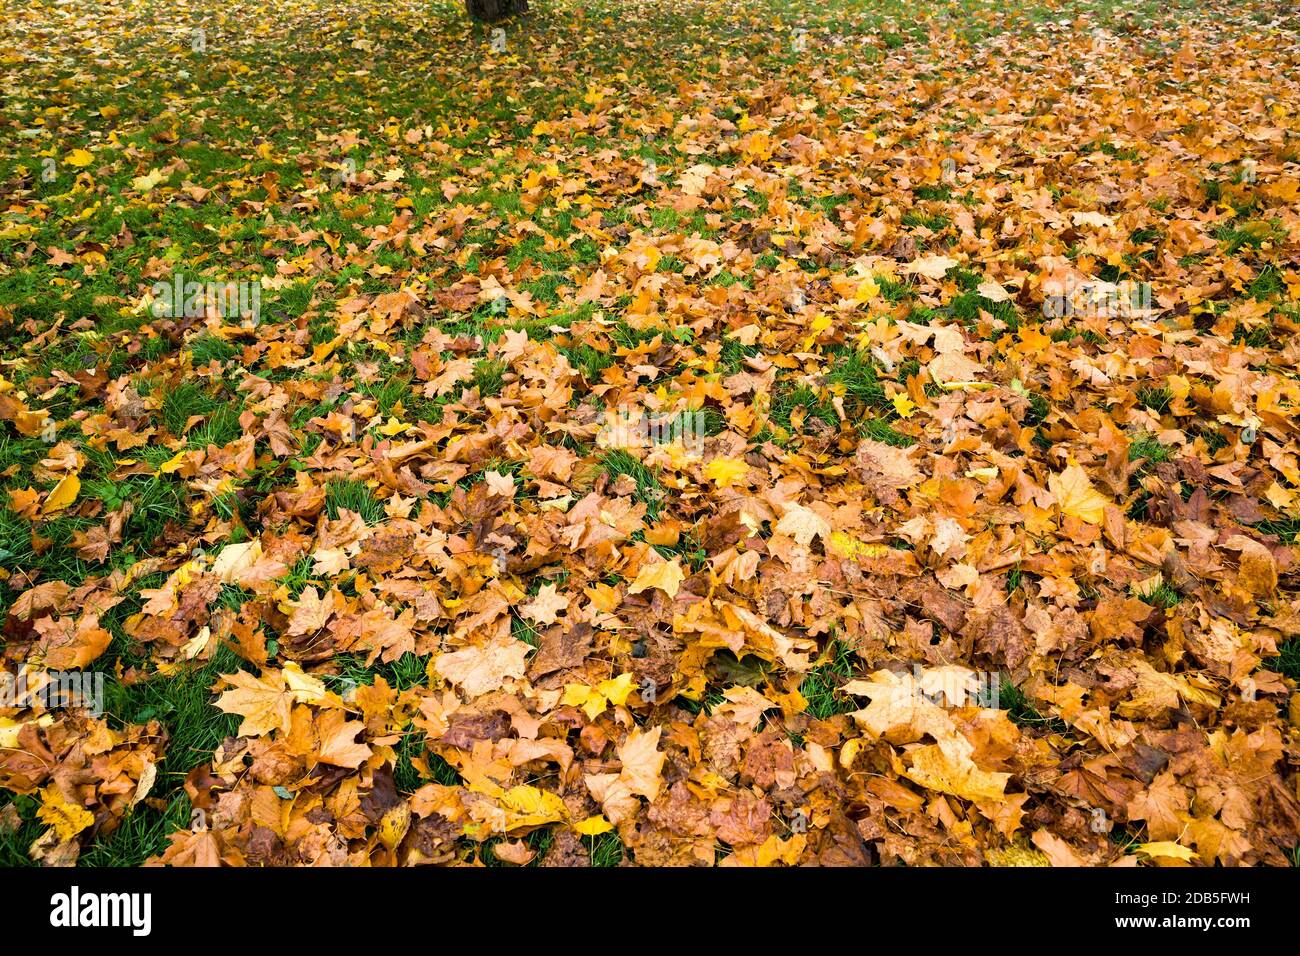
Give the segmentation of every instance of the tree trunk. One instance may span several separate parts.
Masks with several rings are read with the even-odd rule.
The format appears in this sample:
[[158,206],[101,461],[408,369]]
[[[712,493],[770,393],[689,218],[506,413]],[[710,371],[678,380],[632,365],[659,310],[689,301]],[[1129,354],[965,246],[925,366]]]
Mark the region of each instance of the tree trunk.
[[472,19],[484,22],[496,22],[509,16],[528,12],[528,0],[466,0],[466,11]]

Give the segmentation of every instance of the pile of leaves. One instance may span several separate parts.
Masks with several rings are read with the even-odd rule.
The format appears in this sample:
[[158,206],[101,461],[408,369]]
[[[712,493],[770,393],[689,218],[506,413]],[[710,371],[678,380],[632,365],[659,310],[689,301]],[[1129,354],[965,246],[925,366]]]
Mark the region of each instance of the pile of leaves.
[[[551,0],[498,35],[441,3],[189,2],[109,0],[24,6],[0,30],[0,481],[1,662],[10,681],[62,670],[103,675],[103,709],[0,701],[0,863],[198,865],[1289,865],[1300,834],[1300,112],[1300,19],[1286,2],[1061,0],[1008,6],[991,0],[641,4]],[[256,287],[253,307],[158,308],[173,282]]]

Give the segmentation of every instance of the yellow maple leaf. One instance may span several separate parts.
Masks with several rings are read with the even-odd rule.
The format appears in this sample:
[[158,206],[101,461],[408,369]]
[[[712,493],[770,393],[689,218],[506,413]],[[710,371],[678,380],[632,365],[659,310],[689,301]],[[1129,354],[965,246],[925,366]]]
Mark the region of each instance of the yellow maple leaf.
[[602,681],[597,687],[600,693],[617,706],[623,706],[631,692],[633,684],[633,676],[629,671],[612,679]]
[[81,806],[68,802],[63,796],[56,785],[51,785],[41,791],[42,805],[37,811],[37,818],[53,827],[60,842],[68,841],[94,822],[93,814]]
[[747,463],[739,459],[720,457],[710,461],[706,467],[705,476],[719,487],[727,487],[737,483],[747,474],[749,467]]
[[657,726],[648,733],[633,729],[617,750],[622,766],[619,776],[620,781],[631,793],[643,796],[652,802],[657,798],[663,783],[661,775],[666,755],[657,749],[663,728]]
[[52,715],[48,713],[34,720],[24,721],[16,721],[10,718],[0,717],[0,748],[14,749],[19,747],[18,738],[23,728],[31,724],[41,727],[48,727],[53,721]]
[[875,298],[879,293],[879,286],[874,282],[872,277],[867,277],[860,282],[855,290],[854,301],[859,304],[864,304]]
[[312,363],[319,363],[324,361],[344,340],[345,336],[337,336],[330,340],[318,344],[313,351],[311,358]]
[[564,705],[581,707],[590,719],[594,719],[605,711],[609,703],[619,706],[624,705],[633,688],[633,677],[631,673],[624,673],[616,678],[608,679],[593,687],[585,684],[567,684],[561,701]]
[[399,803],[384,814],[381,820],[379,830],[379,838],[391,851],[402,841],[409,829],[411,818],[410,804],[405,803]]
[[674,558],[672,561],[660,562],[644,566],[628,590],[628,594],[635,594],[654,588],[661,590],[670,598],[675,598],[685,575],[678,558]]
[[957,259],[941,255],[933,254],[917,258],[905,266],[902,271],[908,274],[921,275],[936,281],[941,280],[948,270],[960,263]]
[[1056,498],[1062,514],[1075,517],[1088,523],[1101,524],[1107,499],[1094,488],[1084,469],[1076,464],[1072,464],[1061,473],[1050,476],[1048,480],[1049,489]]
[[796,865],[806,846],[807,838],[806,834],[796,834],[785,840],[774,834],[766,839],[762,844],[737,848],[733,854],[725,859],[723,865],[730,866],[759,867],[770,867],[780,863],[790,867]]
[[84,149],[73,149],[65,158],[65,162],[69,165],[79,168],[83,168],[90,165],[94,160],[93,154]]
[[248,570],[261,558],[263,553],[260,540],[226,545],[217,556],[212,565],[211,572],[219,577],[222,584],[234,584],[239,576]]
[[905,772],[905,776],[928,789],[944,792],[967,800],[999,802],[1005,799],[1005,786],[1011,775],[1007,773],[986,771],[980,768],[965,754],[951,752],[956,748],[946,749],[940,745],[924,745],[912,751],[912,766]]
[[69,474],[59,481],[46,498],[42,507],[42,514],[47,515],[65,509],[75,501],[80,489],[80,480],[75,474]]
[[131,182],[132,188],[143,193],[147,193],[151,191],[168,176],[161,169],[155,169],[146,174],[134,177]]
[[850,534],[840,531],[832,532],[828,543],[830,552],[838,556],[853,559],[862,557],[869,558],[879,558],[888,555],[891,550],[888,546],[876,543],[864,542]]
[[216,707],[226,713],[236,713],[244,718],[238,731],[240,736],[250,737],[261,736],[275,729],[284,734],[289,731],[291,711],[294,700],[294,694],[286,688],[282,673],[268,668],[260,678],[243,671],[224,676],[223,680],[233,687],[224,691],[214,703]]
[[581,707],[590,719],[594,719],[605,710],[608,701],[594,688],[588,685],[574,683],[566,685],[561,701],[561,705]]
[[601,814],[589,817],[574,825],[573,829],[583,836],[594,836],[613,830],[613,825]]
[[830,524],[820,515],[809,508],[799,505],[793,505],[788,508],[776,526],[775,532],[793,537],[797,543],[805,547],[809,546],[814,537],[819,536],[826,540],[831,532]]
[[15,223],[0,230],[0,239],[24,239],[29,237],[36,232],[36,226],[28,223]]
[[505,829],[510,830],[528,826],[537,826],[562,820],[567,817],[567,811],[563,802],[557,794],[527,785],[520,785],[511,788],[503,793],[498,800],[499,805],[506,811]]
[[1172,841],[1158,841],[1141,844],[1135,847],[1138,852],[1152,858],[1168,858],[1189,861],[1196,858],[1196,853],[1192,850]]
[[824,315],[817,315],[810,324],[810,334],[807,336],[802,345],[802,350],[807,351],[822,333],[831,327],[832,323],[832,319],[828,316]]
[[287,690],[291,693],[296,701],[302,703],[319,704],[327,700],[327,690],[325,684],[320,680],[305,673],[296,662],[287,662],[282,672]]
[[917,406],[906,393],[900,392],[893,396],[892,403],[898,415],[902,418],[906,419],[911,417],[916,410]]
[[1186,398],[1190,393],[1192,385],[1190,380],[1181,375],[1171,375],[1166,379],[1166,384],[1176,401],[1180,401]]
[[183,449],[167,461],[160,465],[158,471],[160,475],[165,474],[171,474],[180,470],[186,463],[189,452]]

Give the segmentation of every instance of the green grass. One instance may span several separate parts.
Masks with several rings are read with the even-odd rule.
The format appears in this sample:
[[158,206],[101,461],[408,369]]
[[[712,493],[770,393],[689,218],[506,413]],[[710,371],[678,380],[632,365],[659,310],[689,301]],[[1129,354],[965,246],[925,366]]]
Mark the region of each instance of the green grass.
[[1169,609],[1180,603],[1183,597],[1168,583],[1162,582],[1156,587],[1146,591],[1134,591],[1135,596],[1154,607],[1165,609]]
[[618,867],[622,863],[625,853],[625,848],[616,831],[609,831],[593,837],[583,837],[590,859],[590,865],[595,868]]
[[239,352],[238,348],[234,345],[213,335],[205,333],[192,339],[188,346],[195,364],[201,366],[205,366],[211,362],[224,363],[234,358]]
[[170,791],[165,808],[161,810],[144,803],[139,804],[128,813],[112,833],[93,842],[82,853],[78,865],[88,867],[111,867],[138,866],[164,851],[168,843],[167,836],[173,832],[190,828],[192,809],[190,799],[182,789]]
[[693,532],[682,535],[675,546],[655,545],[655,549],[668,561],[677,556],[681,559],[684,567],[688,569],[690,573],[698,573],[704,570],[708,565],[708,551],[700,542],[696,534]]
[[563,347],[559,350],[569,361],[571,365],[581,373],[587,383],[600,383],[603,371],[615,362],[614,357],[607,352],[599,350],[587,343],[575,346]]
[[602,456],[600,462],[602,469],[611,482],[626,474],[634,481],[636,488],[634,499],[646,505],[648,517],[652,520],[658,520],[664,504],[665,492],[656,474],[626,451],[620,450],[613,450]]
[[1271,264],[1264,267],[1247,288],[1247,294],[1252,298],[1258,300],[1270,299],[1280,295],[1286,291],[1286,287],[1281,275],[1275,267]]
[[1059,718],[1043,716],[1033,705],[1023,691],[1004,676],[1000,683],[998,696],[999,706],[1008,712],[1009,718],[1019,726],[1029,729],[1040,729],[1050,733],[1063,734],[1068,732],[1068,725]]
[[219,407],[219,403],[200,388],[195,382],[185,380],[164,392],[160,413],[162,423],[172,435],[179,438],[184,434],[188,421],[194,416],[206,416]]
[[224,645],[218,647],[211,660],[201,666],[186,666],[174,677],[155,676],[126,686],[110,679],[106,686],[105,711],[110,720],[123,724],[140,724],[152,720],[162,721],[167,727],[170,735],[165,757],[158,774],[161,785],[179,785],[190,770],[209,759],[215,747],[238,727],[239,717],[216,711],[211,705],[213,697],[211,690],[219,675],[239,670],[241,661]]
[[743,368],[746,359],[761,354],[761,348],[757,345],[745,345],[733,337],[727,336],[722,341],[720,351],[720,363],[723,370],[726,374],[735,374]]
[[188,446],[192,448],[205,449],[211,446],[221,448],[240,437],[243,433],[239,422],[240,410],[232,405],[220,405],[210,411],[204,421],[197,424],[187,435]]
[[840,687],[853,675],[855,660],[852,650],[844,642],[835,641],[824,656],[825,660],[807,672],[799,689],[801,694],[807,701],[806,712],[817,719],[824,719],[859,709],[858,703],[851,697],[841,692]]
[[325,679],[330,683],[340,685],[330,688],[340,692],[350,682],[353,686],[374,683],[376,677],[383,677],[389,686],[399,691],[420,685],[425,682],[429,655],[417,655],[411,652],[405,652],[395,661],[366,666],[362,658],[356,655],[346,654],[334,657],[339,672]]
[[337,520],[345,509],[360,515],[367,525],[379,524],[385,517],[384,504],[375,498],[369,487],[360,481],[337,479],[329,482],[326,488],[325,505],[326,513],[330,520]]
[[[110,658],[101,658],[95,666],[107,670],[104,705],[105,719],[114,727],[160,720],[170,736],[148,801],[139,803],[126,814],[113,832],[94,835],[83,846],[79,866],[136,866],[166,849],[168,834],[190,825],[191,805],[183,787],[187,773],[210,759],[218,744],[237,730],[240,717],[219,712],[210,705],[214,697],[211,688],[220,674],[237,671],[240,662],[226,647],[220,647],[210,661],[200,666],[188,665],[173,677],[155,675],[128,685],[119,683],[113,675]],[[0,866],[31,866],[27,848],[47,828],[35,818],[40,801],[0,790],[0,806],[11,802],[18,808],[24,822],[16,832],[0,834]]]
[[1008,595],[1012,594],[1021,587],[1024,579],[1024,572],[1018,563],[1017,565],[1008,571],[1005,589]]
[[[522,841],[535,855],[525,866],[537,867],[544,861],[555,840],[555,830],[549,826],[533,830],[522,837]],[[512,867],[517,865],[496,857],[495,848],[506,838],[494,837],[483,842],[478,848],[478,858],[486,867]]]
[[1278,656],[1265,661],[1265,666],[1282,674],[1286,677],[1296,681],[1300,681],[1300,638],[1292,638],[1278,645]]
[[935,233],[942,232],[951,222],[946,216],[934,214],[929,215],[914,211],[910,211],[902,216],[901,222],[903,226],[919,227]]
[[1025,416],[1025,425],[1036,426],[1044,424],[1051,413],[1052,407],[1050,401],[1044,396],[1036,392],[1031,392],[1028,397],[1030,407]]
[[823,399],[811,386],[802,384],[795,386],[781,385],[774,391],[769,415],[772,421],[787,432],[793,430],[792,417],[797,409],[802,409],[807,418],[833,426],[838,423],[838,418],[833,407],[828,400]]
[[1270,240],[1276,241],[1279,227],[1273,223],[1264,223],[1256,221],[1240,225],[1224,225],[1214,231],[1214,237],[1223,244],[1225,254],[1235,256],[1244,249],[1257,250]]
[[537,627],[534,623],[516,615],[512,615],[511,626],[512,636],[517,640],[522,641],[536,650],[540,646],[540,635]]
[[279,579],[291,598],[296,600],[308,585],[320,586],[322,582],[314,575],[313,568],[314,563],[310,556],[303,556],[291,567],[286,575]]
[[[109,550],[108,563],[110,567],[124,568],[135,560],[153,555],[165,549],[159,541],[169,527],[174,527],[184,518],[186,497],[183,485],[164,477],[134,476],[117,482],[102,476],[100,463],[92,455],[90,464],[83,473],[81,497],[102,502],[107,511],[118,511],[129,501],[133,510],[123,527],[124,541]],[[77,556],[72,547],[73,536],[79,531],[84,532],[96,522],[69,515],[58,516],[35,526],[6,508],[0,508],[0,566],[41,572],[44,576],[76,584],[104,567]],[[0,583],[0,608],[5,608],[16,595],[7,581]],[[38,549],[33,539],[33,533],[49,541],[49,545]]]
[[903,434],[882,419],[872,418],[860,422],[858,427],[860,432],[864,437],[900,448],[910,447],[915,444],[915,439]]
[[[427,749],[424,731],[419,729],[410,729],[403,732],[397,748],[397,757],[393,772],[395,785],[400,792],[409,794],[431,781],[443,786],[455,786],[463,783],[460,774],[441,756]],[[415,766],[413,760],[423,758],[431,776],[426,778]]]
[[385,416],[393,415],[399,403],[405,408],[417,400],[409,379],[401,376],[391,376],[380,381],[370,382],[363,385],[363,392],[375,401],[381,414]]
[[1280,518],[1257,523],[1252,526],[1264,534],[1275,535],[1285,543],[1294,544],[1300,539],[1300,518]]
[[1173,399],[1173,394],[1169,389],[1161,387],[1157,388],[1149,386],[1142,386],[1137,393],[1137,400],[1140,405],[1159,415],[1167,411]]
[[36,866],[29,856],[29,848],[48,827],[35,817],[41,802],[37,796],[21,795],[0,788],[0,809],[13,805],[20,816],[18,825],[12,829],[0,828],[0,866],[7,868]]
[[505,363],[500,361],[484,359],[479,361],[476,365],[472,379],[473,386],[478,389],[480,396],[485,397],[499,395],[504,385]]
[[1129,445],[1129,462],[1144,461],[1149,464],[1155,464],[1170,461],[1172,457],[1172,451],[1152,436],[1146,434],[1142,434],[1135,437]]
[[[324,514],[333,521],[351,510],[373,527],[385,523],[384,486],[355,479],[378,432],[339,442],[318,421],[369,399],[384,418],[481,425],[489,398],[526,426],[564,423],[621,395],[630,365],[657,368],[651,389],[705,388],[704,431],[772,457],[806,452],[819,470],[861,437],[903,447],[934,437],[926,415],[899,420],[885,392],[922,373],[928,347],[909,342],[890,371],[855,346],[866,322],[960,323],[971,340],[984,312],[1014,332],[1024,317],[1015,304],[982,298],[978,246],[999,246],[994,279],[1031,268],[1010,242],[967,244],[957,238],[963,214],[996,224],[1029,164],[1049,170],[1055,130],[1045,125],[991,170],[964,161],[961,191],[911,175],[974,133],[996,150],[1003,132],[954,91],[965,82],[962,61],[932,62],[933,44],[1023,35],[1036,49],[1078,16],[1128,32],[1136,14],[1151,34],[1127,50],[1142,71],[1169,58],[1188,2],[1129,7],[1106,0],[1001,6],[989,0],[941,0],[920,19],[902,0],[758,0],[719,19],[712,7],[662,5],[633,12],[611,0],[564,1],[509,26],[510,57],[485,67],[487,30],[448,8],[389,4],[293,32],[269,9],[266,33],[203,61],[182,49],[174,71],[150,67],[178,56],[146,8],[123,10],[126,41],[95,64],[97,83],[74,82],[70,55],[98,42],[94,18],[63,19],[41,55],[7,63],[25,95],[6,103],[0,172],[7,203],[0,229],[30,225],[30,235],[0,241],[0,334],[6,382],[57,420],[58,437],[84,457],[78,508],[32,521],[0,506],[0,609],[27,587],[18,571],[75,586],[206,540],[304,543],[318,517],[288,518],[276,504],[298,475],[325,482]],[[223,648],[212,661],[159,677],[151,650],[125,638],[124,624],[174,564],[133,581],[104,620],[114,643],[94,667],[142,674],[137,682],[109,681],[108,721],[115,727],[160,720],[169,737],[152,802],[138,805],[114,832],[86,837],[83,865],[135,864],[159,851],[190,810],[181,782],[239,722],[211,707],[211,683],[243,663]],[[1167,247],[1166,210],[1186,206],[1213,231],[1218,250],[1181,261],[1199,286],[1226,251],[1245,264],[1244,287],[1224,287],[1198,329],[1251,298],[1275,307],[1239,326],[1233,341],[1252,349],[1280,348],[1296,315],[1286,306],[1287,234],[1262,190],[1249,190],[1229,164],[1169,168],[1188,190],[1115,200],[1134,255],[1099,268],[1107,277],[1156,269]],[[793,276],[817,303],[856,260],[898,260],[886,238],[848,239],[868,219],[963,262],[937,287],[923,279],[877,277],[880,296],[822,337],[814,355],[794,358],[803,337],[780,302]],[[206,319],[176,322],[132,311],[154,277],[182,271],[189,277],[288,276],[289,285],[265,289],[260,333],[229,338]],[[627,475],[651,522],[670,516],[693,529],[659,552],[700,573],[709,563],[708,500],[667,490],[668,478],[624,451],[600,453],[572,435],[557,439],[613,482]],[[1083,405],[1056,379],[1005,363],[1005,342],[974,342],[991,372],[1024,376],[1038,450],[1078,440],[1074,422]],[[280,457],[259,437],[249,469],[227,468],[214,450],[201,477],[156,473],[176,452],[226,448],[242,437],[245,409],[262,419],[279,399],[298,448]],[[318,575],[305,555],[267,588],[223,585],[213,605],[274,624],[273,589],[336,588],[356,600],[358,577]],[[49,491],[48,444],[0,421],[0,500],[28,487]],[[1115,183],[1163,147],[1156,141],[1098,128],[1069,146]],[[800,684],[814,718],[855,709],[841,689],[857,662],[838,640]],[[460,783],[456,771],[408,724],[395,747],[394,779],[404,794],[428,781]],[[872,135],[884,152],[846,169],[835,156],[792,173],[789,144],[799,128],[811,137]],[[331,660],[331,687],[382,679],[402,691],[424,684],[427,655],[368,666],[354,654]],[[655,319],[633,316],[618,262],[634,239],[663,249],[653,275]],[[702,701],[677,700],[682,713],[712,713],[725,686],[767,678],[756,658],[716,655]],[[754,436],[715,390],[744,370],[762,378],[770,423]],[[422,306],[382,335],[354,322],[349,303],[414,288]],[[33,799],[0,792],[22,822],[0,836],[0,864],[24,865],[40,826]],[[692,210],[676,201],[679,176],[696,163],[745,176]],[[474,371],[446,397],[424,399],[413,356],[430,361],[470,360]],[[560,374],[560,363],[510,361],[488,346],[507,330],[561,352],[582,379]],[[103,563],[78,556],[74,540],[129,504],[133,511]],[[1051,327],[1052,339],[1091,354],[1122,347],[1120,327]],[[456,283],[486,289],[492,280],[533,297],[534,315],[498,301],[440,301]],[[751,161],[716,126],[772,125],[779,151]],[[458,486],[469,489],[488,467],[522,473],[513,438],[473,459]],[[1035,251],[1087,265],[1088,244],[1035,225]],[[96,156],[82,173],[64,166],[53,184],[32,178],[42,156],[86,147]],[[1128,454],[1140,473],[1179,454],[1150,434],[1135,435]],[[847,39],[799,55],[770,36],[797,26]],[[594,866],[620,865],[627,852],[615,833],[584,840]],[[1037,729],[1063,727],[1003,685],[1013,721]],[[101,436],[102,418],[151,433],[145,446],[119,448]],[[1011,89],[1045,65],[1019,51],[996,64]],[[533,84],[531,70],[563,48],[566,83]],[[661,188],[631,182],[621,156],[656,161]],[[1167,416],[1173,395],[1155,381],[1138,389],[1139,406]],[[537,401],[555,373],[574,389],[568,410]],[[576,290],[599,266],[614,279],[604,295],[578,303]],[[725,249],[717,265],[702,264],[681,237],[711,238]],[[1292,639],[1268,665],[1296,680],[1300,651]],[[1293,545],[1300,521],[1280,517],[1254,526]],[[1007,590],[1020,602],[1035,576],[1017,567],[1007,574]],[[1081,198],[1048,176],[1040,186],[1067,209]],[[542,861],[557,831],[541,827],[525,837]],[[536,648],[539,627],[512,614],[512,634]],[[374,43],[339,66],[338,45],[359,35]],[[306,358],[343,329],[348,337],[323,364]],[[370,180],[344,185],[334,177],[346,157]],[[168,177],[149,195],[132,180],[156,168]],[[613,103],[594,110],[583,95],[607,85]],[[1199,434],[1212,454],[1229,441],[1210,427]],[[1164,587],[1144,599],[1168,609],[1179,595]],[[779,248],[773,234],[797,223],[798,242]],[[880,191],[895,172],[910,178],[898,196]],[[533,194],[524,177],[557,164]],[[27,346],[60,321],[52,346]],[[607,581],[604,571],[578,567],[564,573]],[[753,322],[765,326],[753,345],[740,342]],[[890,100],[897,81],[909,86],[905,104]],[[496,860],[491,841],[476,847],[484,863]],[[824,77],[850,84],[828,98]],[[139,395],[141,415],[116,419]],[[533,135],[540,119],[566,128]],[[52,265],[52,247],[78,259]],[[783,91],[774,114],[766,89]],[[1131,507],[1145,518],[1147,491]],[[535,594],[539,575],[518,582]]]
[[845,350],[836,359],[827,377],[827,382],[831,389],[845,395],[845,412],[858,413],[865,409],[884,409],[888,404],[883,387],[879,384],[876,366],[868,355],[857,351]]

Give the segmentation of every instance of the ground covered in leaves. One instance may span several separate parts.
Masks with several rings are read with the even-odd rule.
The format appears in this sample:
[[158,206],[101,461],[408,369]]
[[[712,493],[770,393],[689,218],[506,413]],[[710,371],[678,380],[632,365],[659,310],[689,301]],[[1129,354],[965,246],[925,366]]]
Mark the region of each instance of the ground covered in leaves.
[[[0,864],[511,865],[1289,865],[1300,841],[1300,454],[1300,17],[1279,2],[672,2],[545,0],[497,37],[447,4],[124,0],[6,3],[0,42],[0,599],[4,669],[12,681],[58,670],[103,674],[102,712],[7,699],[0,708]],[[173,282],[244,284],[257,308],[157,308]]]

